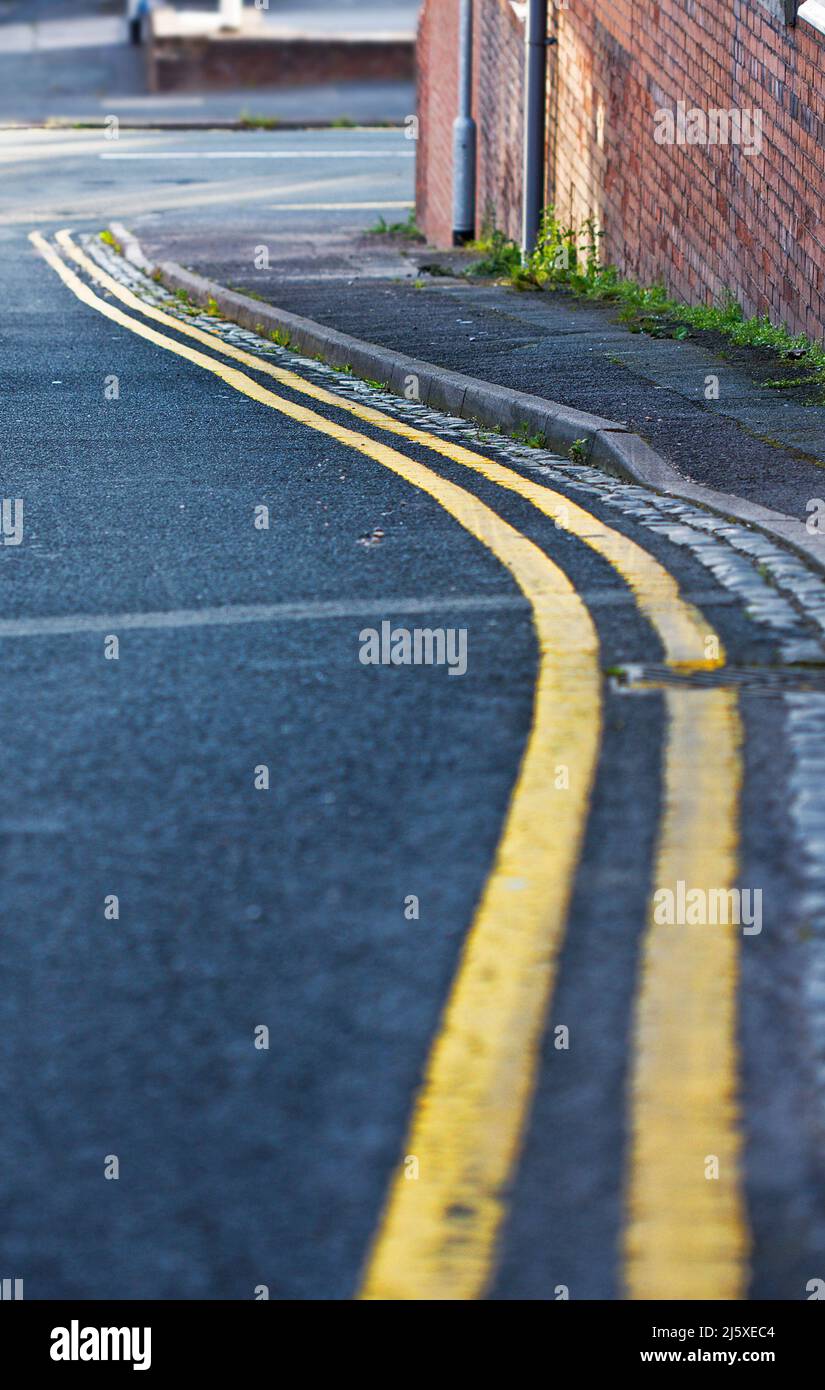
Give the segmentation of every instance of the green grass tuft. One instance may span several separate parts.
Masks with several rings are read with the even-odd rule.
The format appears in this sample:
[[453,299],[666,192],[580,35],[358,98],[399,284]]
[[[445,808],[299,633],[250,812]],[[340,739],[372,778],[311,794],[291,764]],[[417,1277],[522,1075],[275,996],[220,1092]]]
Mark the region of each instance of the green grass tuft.
[[119,254],[122,254],[122,247],[120,243],[115,237],[111,231],[107,228],[99,233],[99,239],[109,246]]
[[644,286],[620,274],[616,267],[602,263],[600,252],[601,231],[590,217],[577,228],[559,223],[552,206],[545,210],[536,248],[526,264],[516,263],[516,245],[501,238],[493,243],[498,249],[498,263],[511,259],[510,283],[517,289],[562,289],[586,298],[614,303],[619,307],[618,319],[632,332],[681,341],[690,336],[690,330],[715,333],[736,346],[770,350],[798,365],[799,376],[781,377],[765,384],[777,389],[805,386],[816,388],[825,401],[825,344],[801,333],[793,334],[764,315],[747,318],[733,295],[728,292],[720,305],[692,305],[672,299],[663,285]]
[[517,442],[525,446],[538,449],[546,447],[546,439],[543,433],[537,432],[531,433],[529,425],[524,421],[517,428],[511,437]]
[[515,280],[522,268],[522,258],[520,248],[497,229],[491,228],[484,231],[479,239],[467,244],[466,250],[481,253],[481,259],[471,264],[464,274],[471,277],[498,278],[506,277]]
[[367,229],[367,235],[381,235],[412,240],[424,243],[425,238],[418,227],[415,218],[415,210],[411,208],[405,220],[388,224],[382,215],[372,227]]
[[239,123],[243,129],[256,129],[271,130],[276,129],[279,125],[279,120],[277,117],[261,116],[256,115],[244,109],[239,116]]

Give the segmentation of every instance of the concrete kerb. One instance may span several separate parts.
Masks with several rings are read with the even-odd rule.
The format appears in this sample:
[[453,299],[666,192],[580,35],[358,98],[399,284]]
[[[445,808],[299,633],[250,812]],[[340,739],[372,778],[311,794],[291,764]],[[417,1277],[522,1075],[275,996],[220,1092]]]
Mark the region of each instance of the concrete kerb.
[[690,481],[622,423],[576,410],[560,403],[479,380],[358,339],[321,324],[235,292],[168,261],[153,268],[146,259],[136,238],[118,223],[110,227],[128,259],[146,273],[158,275],[167,289],[183,289],[195,303],[205,306],[211,299],[225,318],[262,335],[288,335],[289,346],[307,357],[316,357],[333,367],[349,367],[356,376],[383,383],[394,393],[509,436],[542,436],[548,449],[567,455],[574,444],[581,444],[580,458],[615,476],[700,506],[726,519],[757,529],[825,574],[825,533],[809,533],[804,522],[734,495],[719,492]]
[[350,367],[355,375],[384,383],[395,393],[510,435],[519,432],[543,436],[549,447],[567,449],[577,440],[587,440],[599,430],[623,431],[621,423],[578,412],[545,399],[489,383],[363,341],[316,322],[250,298],[197,275],[170,261],[158,265],[162,282],[170,289],[183,289],[195,303],[205,305],[211,300],[229,320],[266,335],[272,332],[289,336],[289,345],[306,356],[319,357],[331,366]]

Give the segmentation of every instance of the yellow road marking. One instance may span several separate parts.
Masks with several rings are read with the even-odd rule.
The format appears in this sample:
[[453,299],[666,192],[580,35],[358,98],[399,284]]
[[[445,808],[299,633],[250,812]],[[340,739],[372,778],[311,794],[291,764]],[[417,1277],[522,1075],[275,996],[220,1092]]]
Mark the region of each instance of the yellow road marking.
[[[731,929],[658,928],[650,916],[645,942],[634,1048],[631,1111],[630,1222],[625,1243],[626,1281],[631,1297],[741,1297],[749,1239],[741,1189],[739,1128],[736,1095],[738,1072],[735,1004],[738,979],[738,942]],[[675,579],[651,555],[566,497],[458,444],[423,431],[367,405],[344,399],[301,377],[143,303],[83,255],[65,234],[58,235],[75,258],[126,302],[307,395],[447,457],[523,497],[608,560],[633,590],[638,606],[660,634],[668,665],[698,669],[723,666],[725,658],[721,642],[701,613],[683,599]],[[669,690],[666,695],[668,733],[663,782],[664,815],[658,843],[655,886],[732,887],[736,876],[740,766],[738,705],[734,692]],[[698,1151],[720,1157],[720,1180],[706,1180],[694,1164]],[[683,1096],[675,1131],[667,1117],[677,1115],[676,1096]]]
[[725,657],[720,643],[701,614],[681,597],[676,581],[669,572],[637,544],[561,494],[467,448],[410,425],[372,407],[342,398],[288,370],[222,340],[219,336],[185,322],[141,300],[82,252],[66,230],[57,233],[56,240],[89,274],[123,302],[149,318],[165,324],[232,359],[267,374],[293,390],[351,414],[474,470],[498,485],[517,493],[607,559],[631,587],[641,610],[654,625],[662,638],[668,664],[696,668],[722,667]]
[[[745,1297],[749,1238],[741,1184],[741,1146],[737,1096],[736,1006],[739,966],[739,938],[736,926],[656,925],[651,907],[641,961],[641,985],[636,1003],[631,1091],[631,1142],[624,1241],[626,1292],[631,1299],[737,1300]],[[691,691],[670,688],[665,695],[669,727],[665,773],[665,802],[656,857],[654,888],[676,889],[677,882],[706,891],[734,887],[737,870],[737,811],[741,777],[740,754],[741,731],[736,693],[729,689]],[[706,1161],[717,1158],[719,1179],[706,1176]]]
[[[420,1159],[421,1180],[395,1183],[369,1268],[363,1296],[405,1299],[467,1299],[481,1296],[490,1278],[507,1185],[512,1178],[533,1089],[540,1038],[550,998],[586,816],[600,734],[601,700],[597,637],[588,612],[569,580],[536,546],[468,492],[385,445],[340,426],[272,393],[244,374],[159,333],[97,297],[62,261],[39,233],[30,234],[34,245],[78,299],[135,334],[208,370],[244,394],[368,456],[430,495],[504,564],[531,603],[540,655],[532,722],[495,859],[473,921],[419,1093],[405,1150]],[[556,788],[556,770],[569,768],[569,789]]]

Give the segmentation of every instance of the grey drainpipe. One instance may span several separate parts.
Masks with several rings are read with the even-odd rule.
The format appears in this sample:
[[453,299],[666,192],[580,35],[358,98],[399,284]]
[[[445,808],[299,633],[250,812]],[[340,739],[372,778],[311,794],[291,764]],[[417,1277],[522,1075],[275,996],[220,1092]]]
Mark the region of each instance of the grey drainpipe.
[[461,0],[459,42],[459,112],[453,124],[453,244],[459,246],[473,239],[475,232],[476,134],[476,124],[472,117],[472,73],[473,17],[472,0]]
[[527,0],[525,67],[523,206],[522,231],[522,249],[525,260],[535,248],[544,205],[545,173],[546,50],[548,45],[556,41],[547,37],[548,0]]

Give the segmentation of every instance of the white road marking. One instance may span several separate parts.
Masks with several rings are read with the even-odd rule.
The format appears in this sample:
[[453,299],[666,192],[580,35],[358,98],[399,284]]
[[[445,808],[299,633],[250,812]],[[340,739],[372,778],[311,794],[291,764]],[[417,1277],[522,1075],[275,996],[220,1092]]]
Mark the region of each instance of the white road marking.
[[262,159],[304,159],[317,158],[332,162],[339,159],[388,159],[397,158],[410,159],[415,157],[415,150],[381,150],[297,150],[186,151],[116,151],[99,153],[100,160],[131,160]]
[[7,24],[0,27],[0,54],[30,53],[53,50],[83,48],[95,48],[124,45],[128,39],[125,17],[94,16],[90,17],[74,17],[64,20]]
[[265,206],[269,209],[279,211],[309,211],[375,210],[388,209],[407,209],[414,208],[415,204],[411,201],[369,201],[361,202],[272,203]]
[[154,108],[199,107],[205,105],[205,96],[168,96],[164,97],[150,95],[126,96],[110,95],[99,99],[99,106],[104,109],[110,111],[115,107],[143,109],[147,107]]
[[[307,190],[333,190],[338,186],[371,184],[364,172],[355,172],[351,175],[334,177],[323,175],[316,179],[263,188],[260,177],[248,181],[218,178],[188,187],[152,188],[152,213],[170,209],[178,212],[187,208],[205,208],[228,204],[236,206],[259,203],[263,196],[294,193]],[[0,214],[0,225],[28,224],[32,221],[54,221],[57,217],[88,218],[95,217],[110,218],[111,190],[104,189],[92,194],[71,197],[71,214],[67,212],[66,197],[56,190],[52,204],[22,205]],[[146,188],[118,194],[117,206],[120,217],[145,215],[147,198]],[[388,176],[376,180],[385,185]],[[269,213],[268,204],[262,204],[262,209]],[[0,164],[6,162],[0,153]]]
[[182,609],[113,614],[73,614],[0,620],[0,638],[80,634],[86,632],[118,633],[125,630],[225,626],[264,622],[320,620],[396,615],[419,612],[436,613],[446,609],[471,610],[494,610],[502,608],[522,608],[527,612],[529,605],[520,594],[402,597],[379,597],[372,599],[227,606],[198,609]]

